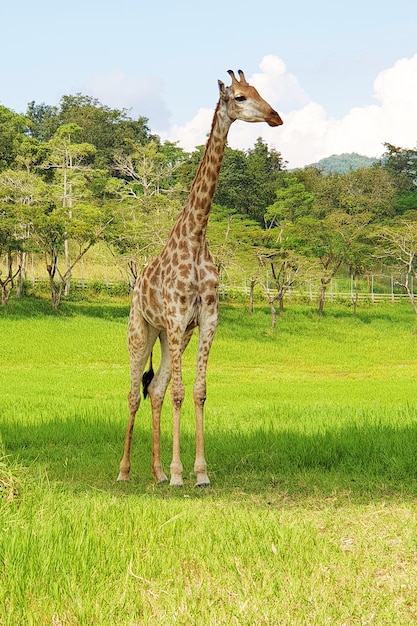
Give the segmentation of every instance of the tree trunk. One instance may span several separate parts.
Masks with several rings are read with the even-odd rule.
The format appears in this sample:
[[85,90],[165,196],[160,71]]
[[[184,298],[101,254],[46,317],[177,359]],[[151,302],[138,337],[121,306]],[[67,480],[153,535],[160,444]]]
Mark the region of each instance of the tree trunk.
[[410,291],[409,294],[408,293],[410,303],[413,309],[415,314],[417,315],[417,305],[416,303],[414,294]]
[[21,251],[17,254],[19,255],[18,259],[18,263],[21,269],[19,273],[18,278],[16,289],[16,295],[19,299],[22,295],[23,291],[23,285],[26,280],[27,275],[28,257],[28,253]]
[[69,296],[71,287],[71,264],[69,248],[69,242],[67,238],[64,242],[65,266],[66,264],[65,281],[65,296]]
[[324,308],[325,298],[327,287],[328,282],[324,282],[322,279],[322,283],[321,285],[319,302],[318,313],[319,316],[322,316]]
[[412,290],[409,285],[408,276],[407,278],[405,286],[404,284],[403,286],[408,296],[409,301],[412,307],[415,314],[417,315],[417,304]]
[[254,290],[257,280],[252,278],[250,282],[250,287],[249,306],[249,312],[252,314],[254,310]]
[[[396,284],[400,286],[406,292],[407,296],[415,314],[417,315],[417,305],[414,293],[413,292],[413,282],[412,280],[413,274],[409,272],[405,276],[405,282],[397,281],[396,280]],[[411,287],[409,286],[411,281]]]
[[[19,275],[21,270],[21,266],[19,265],[15,273],[13,275],[13,258],[12,253],[8,252],[6,255],[7,275],[3,281],[0,276],[1,296],[1,300],[2,306],[6,306],[11,296],[14,286],[14,279]],[[0,274],[1,277],[1,271]]]
[[353,278],[353,292],[352,296],[353,304],[353,311],[355,317],[357,313],[358,297],[358,282],[356,274]]
[[[63,208],[68,208],[68,219],[71,220],[72,218],[72,193],[73,191],[72,186],[72,182],[69,182],[67,176],[67,165],[65,165],[63,173],[64,173],[64,185],[63,204]],[[65,290],[64,292],[66,296],[70,296],[71,282],[71,263],[69,246],[69,242],[68,238],[65,238],[64,245],[64,251],[66,268],[65,277]]]
[[1,287],[1,303],[4,308],[7,305],[8,301],[6,284],[2,282]]
[[274,299],[269,299],[269,303],[270,307],[272,321],[271,319],[271,328],[274,330],[276,328],[277,316],[276,310],[274,304]]
[[49,282],[52,306],[56,309],[59,307],[62,295],[65,280],[64,282],[61,275],[59,275],[59,286],[57,287],[55,283],[55,275],[57,271],[57,265],[58,259],[57,255],[52,255],[52,259],[51,264],[47,264],[46,268],[49,276]]

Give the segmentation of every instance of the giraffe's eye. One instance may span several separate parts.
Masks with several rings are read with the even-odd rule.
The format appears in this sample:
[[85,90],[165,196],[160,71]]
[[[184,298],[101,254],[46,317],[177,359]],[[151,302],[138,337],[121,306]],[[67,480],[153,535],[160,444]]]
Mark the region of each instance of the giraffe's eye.
[[242,96],[237,96],[235,97],[235,101],[240,102],[244,102],[246,99],[246,97],[241,95]]

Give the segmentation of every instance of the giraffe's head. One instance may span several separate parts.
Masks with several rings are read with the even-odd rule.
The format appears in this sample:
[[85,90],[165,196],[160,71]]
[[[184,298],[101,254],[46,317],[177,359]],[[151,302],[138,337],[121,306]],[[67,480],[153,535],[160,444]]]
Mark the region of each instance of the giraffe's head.
[[265,122],[274,127],[284,124],[279,114],[262,98],[254,87],[248,84],[242,70],[238,70],[240,80],[236,79],[234,72],[231,70],[227,70],[233,80],[231,86],[226,87],[222,81],[218,80],[221,101],[225,104],[228,115],[232,121],[239,119],[248,122]]

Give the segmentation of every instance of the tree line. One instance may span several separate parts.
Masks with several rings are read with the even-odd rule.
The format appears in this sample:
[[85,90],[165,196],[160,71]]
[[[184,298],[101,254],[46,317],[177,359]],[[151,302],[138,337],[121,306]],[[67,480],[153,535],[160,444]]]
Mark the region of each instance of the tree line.
[[[133,119],[127,110],[111,109],[88,95],[63,95],[58,107],[30,102],[24,115],[0,105],[0,282],[3,306],[25,280],[29,252],[43,260],[53,306],[58,307],[64,294],[69,294],[73,269],[94,245],[102,245],[128,283],[132,285],[142,266],[162,248],[172,225],[183,204],[203,153],[204,145],[189,153],[152,133],[146,118]],[[370,167],[363,167],[344,173],[329,173],[317,166],[289,171],[281,154],[259,138],[251,149],[243,151],[227,147],[214,199],[208,234],[212,252],[219,271],[225,275],[244,273],[252,286],[261,285],[274,316],[283,306],[285,293],[313,277],[320,283],[319,314],[323,312],[328,284],[340,272],[347,272],[356,279],[368,273],[388,271],[407,294],[417,315],[412,283],[416,273],[417,235],[417,150],[386,144],[382,158]]]

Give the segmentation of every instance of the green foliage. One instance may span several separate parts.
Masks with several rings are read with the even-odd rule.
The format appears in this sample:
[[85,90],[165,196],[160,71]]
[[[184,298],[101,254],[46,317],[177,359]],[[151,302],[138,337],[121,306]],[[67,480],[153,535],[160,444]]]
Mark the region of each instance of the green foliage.
[[[204,145],[187,154],[177,145],[151,134],[146,118],[132,119],[126,110],[111,109],[94,98],[79,94],[63,96],[58,107],[30,102],[25,117],[0,106],[0,226],[2,251],[35,252],[40,256],[50,256],[46,266],[56,267],[55,276],[66,274],[66,290],[70,288],[71,267],[83,257],[88,262],[87,251],[97,242],[104,241],[115,266],[127,282],[131,283],[144,263],[159,252],[185,199],[202,157]],[[416,151],[386,144],[386,153],[380,162],[374,163],[357,155],[341,155],[342,169],[329,168],[328,164],[287,172],[280,153],[270,148],[261,138],[246,152],[226,147],[214,200],[215,206],[208,233],[216,263],[224,276],[244,273],[251,280],[266,283],[271,264],[260,265],[259,260],[265,253],[276,259],[283,257],[300,260],[297,275],[316,279],[318,264],[325,264],[325,272],[320,278],[327,281],[338,272],[361,273],[384,272],[381,256],[400,281],[401,259],[393,254],[388,258],[372,233],[381,226],[393,226],[397,215],[405,216],[416,208]],[[2,256],[0,262],[5,267],[11,258]]]
[[51,139],[58,129],[61,123],[59,115],[59,111],[57,107],[51,106],[44,103],[40,104],[36,104],[35,101],[31,101],[28,105],[26,114],[28,122],[30,137],[40,143],[44,143]]
[[384,167],[390,175],[395,183],[396,197],[394,206],[396,214],[403,214],[410,210],[415,210],[417,207],[417,196],[416,192],[417,178],[417,149],[411,149],[398,147],[388,143],[385,144],[386,152],[384,155]]
[[80,129],[80,142],[94,145],[96,149],[94,165],[98,169],[107,168],[112,165],[113,155],[116,150],[129,149],[132,144],[138,142],[144,144],[152,137],[145,117],[141,117],[137,120],[132,120],[126,110],[112,109],[102,104],[96,99],[78,93],[74,95],[67,95],[62,97],[59,108],[48,106],[44,104],[37,105],[32,101],[28,106],[27,115],[30,121],[30,135],[42,142],[50,141],[60,126],[70,124],[76,124]]
[[253,149],[249,150],[247,154],[242,151],[226,148],[222,167],[214,199],[215,203],[219,204],[234,212],[240,213],[263,224],[265,210],[273,202],[277,179],[283,168],[283,162],[280,154],[270,148],[259,138]]
[[33,226],[35,219],[47,197],[47,186],[40,177],[29,172],[17,170],[6,170],[0,173],[0,254],[17,250],[26,250],[33,247]]
[[246,158],[244,152],[226,147],[222,167],[214,197],[214,202],[227,208],[232,211],[244,214],[247,213],[247,192],[248,180],[246,174]]
[[27,129],[27,120],[23,115],[17,114],[0,104],[0,171],[12,166],[19,150],[19,146],[23,140]]
[[396,199],[395,208],[397,213],[401,215],[409,211],[417,211],[417,190],[410,191],[406,191],[398,195]]
[[266,222],[271,225],[277,224],[278,225],[284,222],[293,222],[303,216],[308,215],[311,211],[311,206],[314,200],[313,193],[306,191],[305,184],[299,180],[297,174],[283,174],[278,180],[279,185],[276,191],[276,199],[274,203],[266,209],[265,216]]
[[397,183],[397,187],[400,192],[414,191],[417,184],[417,149],[414,150],[407,148],[398,147],[388,143],[384,143],[386,150],[383,158],[385,169],[393,176]]

